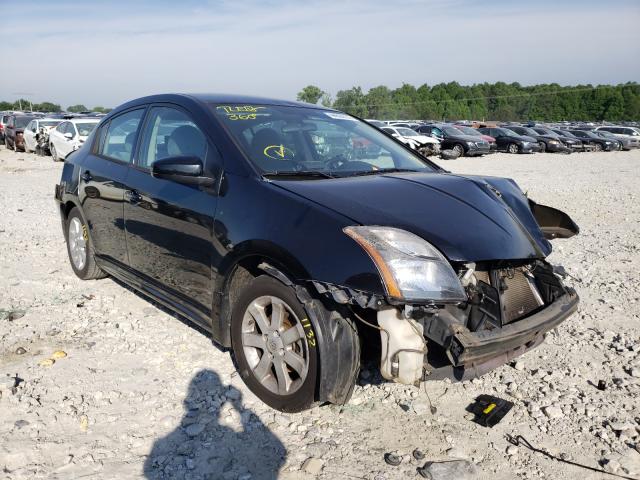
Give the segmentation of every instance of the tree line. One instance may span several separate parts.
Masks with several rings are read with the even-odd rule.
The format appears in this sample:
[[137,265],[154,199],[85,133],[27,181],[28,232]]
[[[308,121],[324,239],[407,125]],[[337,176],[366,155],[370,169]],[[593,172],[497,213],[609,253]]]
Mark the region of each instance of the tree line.
[[[0,101],[0,111],[17,110],[23,111],[46,112],[59,112],[63,111],[61,105],[52,102],[32,103],[26,99],[19,99],[14,102]],[[84,105],[79,104],[68,106],[66,112],[76,113],[88,111],[103,113],[108,113],[112,109],[100,106],[96,106],[92,108],[88,108]]]
[[365,91],[359,86],[337,92],[335,99],[318,87],[310,84],[298,93],[298,100],[315,104],[319,103],[364,118],[391,119],[470,120],[523,121],[531,120],[548,121],[574,120],[579,121],[640,121],[640,84],[633,82],[615,85],[586,85],[564,86],[555,83],[523,86],[516,82],[507,84],[503,82],[475,84],[470,86],[459,85],[456,81],[430,86],[426,84],[416,87],[407,83],[394,90],[382,85]]

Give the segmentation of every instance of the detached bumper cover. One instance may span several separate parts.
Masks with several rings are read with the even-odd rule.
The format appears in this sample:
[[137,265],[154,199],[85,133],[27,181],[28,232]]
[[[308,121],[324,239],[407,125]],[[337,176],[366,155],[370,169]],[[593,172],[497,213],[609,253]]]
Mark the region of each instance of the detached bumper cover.
[[540,342],[544,334],[557,326],[576,311],[580,299],[574,289],[568,289],[567,293],[545,308],[525,319],[507,325],[492,331],[470,332],[460,332],[453,337],[447,352],[450,359],[454,366],[468,365],[476,363],[481,363],[487,360],[519,349],[523,346],[528,347]]

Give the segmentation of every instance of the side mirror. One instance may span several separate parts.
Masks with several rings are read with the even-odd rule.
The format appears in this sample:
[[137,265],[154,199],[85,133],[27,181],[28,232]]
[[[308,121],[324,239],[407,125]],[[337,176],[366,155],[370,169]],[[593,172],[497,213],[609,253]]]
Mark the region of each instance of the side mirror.
[[73,139],[74,135],[71,133],[66,133],[65,132],[64,137],[69,140]]
[[203,164],[200,158],[193,156],[175,156],[162,159],[157,161],[152,164],[151,173],[153,177],[174,181],[178,183],[208,187],[214,186],[214,179],[203,176]]

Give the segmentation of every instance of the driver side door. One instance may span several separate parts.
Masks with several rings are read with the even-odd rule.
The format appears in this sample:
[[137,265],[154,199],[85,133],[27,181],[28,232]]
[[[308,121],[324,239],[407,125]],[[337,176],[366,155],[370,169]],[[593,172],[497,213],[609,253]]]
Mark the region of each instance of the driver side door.
[[154,162],[162,159],[184,156],[197,157],[202,161],[205,176],[220,179],[221,161],[216,149],[186,111],[176,106],[154,105],[149,110],[136,152],[134,168],[130,170],[126,181],[124,217],[130,267],[161,295],[169,296],[173,302],[182,303],[206,316],[210,314],[213,300],[212,255],[213,225],[217,203],[217,193],[215,189],[183,184],[170,180],[152,176],[151,171]]

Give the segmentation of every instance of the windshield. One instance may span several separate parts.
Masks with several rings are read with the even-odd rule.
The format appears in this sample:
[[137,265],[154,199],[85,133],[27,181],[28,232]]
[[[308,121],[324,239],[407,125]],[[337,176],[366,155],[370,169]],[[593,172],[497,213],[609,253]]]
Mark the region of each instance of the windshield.
[[446,134],[452,136],[458,136],[462,133],[456,128],[448,126],[445,126],[440,129]]
[[93,123],[75,123],[77,129],[80,136],[88,136],[95,128],[97,124],[97,122]]
[[419,136],[419,134],[415,131],[409,128],[397,128],[398,133],[403,136],[408,137],[415,136]]
[[34,118],[32,117],[15,117],[15,127],[18,128],[23,128]]
[[60,122],[61,124],[61,120],[51,120],[49,121],[40,121],[39,124],[42,127],[50,127],[57,126]]
[[395,169],[418,171],[434,171],[438,168],[402,147],[375,128],[344,113],[304,107],[265,105],[223,105],[211,104],[216,116],[249,160],[264,174],[301,174],[305,172],[320,172],[326,176],[342,176]]
[[460,126],[455,127],[462,132],[467,135],[478,136],[482,136],[482,134],[472,127]]
[[501,129],[497,129],[502,134],[507,136],[518,137],[519,135],[511,130],[504,128],[499,128]]

